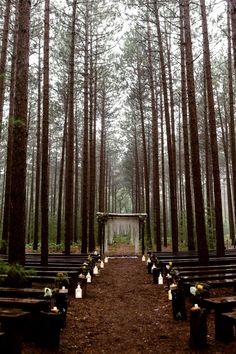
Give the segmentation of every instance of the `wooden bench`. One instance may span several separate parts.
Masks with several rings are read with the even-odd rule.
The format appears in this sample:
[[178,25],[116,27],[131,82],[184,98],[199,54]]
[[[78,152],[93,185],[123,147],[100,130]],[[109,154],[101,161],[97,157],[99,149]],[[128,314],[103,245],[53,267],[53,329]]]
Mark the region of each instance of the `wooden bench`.
[[[229,288],[233,287],[235,292],[236,288],[236,278],[234,279],[220,279],[208,280],[207,283],[210,287],[215,288]],[[190,287],[195,285],[197,283],[193,282],[185,281],[183,282],[182,282],[184,289],[185,294],[189,294]]]
[[198,275],[180,276],[180,280],[183,287],[186,295],[189,295],[190,287],[195,285],[195,284],[199,282],[202,283],[206,283],[212,287],[213,288],[228,288],[233,287],[235,292],[236,288],[236,273],[220,273],[216,274],[214,273],[212,274],[206,274],[202,275],[202,274]]
[[221,339],[226,343],[230,342],[234,340],[235,340],[235,333],[234,328],[236,325],[236,310],[232,311],[234,312],[221,313],[220,317],[221,325],[222,323],[222,328]]
[[25,298],[30,297],[36,298],[43,297],[44,295],[44,289],[38,288],[20,288],[4,287],[0,287],[0,297],[9,297],[7,296],[14,297],[21,297]]
[[179,276],[183,277],[186,276],[190,276],[188,277],[195,276],[201,276],[219,274],[235,274],[236,276],[236,267],[231,267],[227,266],[229,267],[224,267],[220,268],[216,267],[212,268],[211,267],[207,267],[203,269],[198,269],[198,266],[196,269],[190,270],[182,270],[180,267],[179,272]]
[[221,269],[226,271],[230,268],[231,269],[236,269],[236,264],[208,264],[210,265],[199,266],[201,265],[195,266],[187,266],[181,265],[183,266],[178,266],[178,270],[181,272],[192,271],[213,270],[221,270]]
[[222,313],[226,313],[231,312],[236,305],[236,296],[233,296],[229,297],[219,297],[204,299],[202,299],[202,306],[207,309],[210,310],[214,310],[215,314],[215,338],[216,340],[225,341],[225,331],[224,322],[222,322]]
[[43,310],[48,310],[48,306],[49,306],[47,301],[42,299],[30,298],[7,297],[6,297],[0,297],[0,307],[16,308],[20,308],[20,309],[31,312],[37,312]]
[[207,274],[192,275],[186,276],[180,276],[182,283],[186,282],[190,282],[194,283],[199,282],[205,282],[219,280],[236,279],[236,274],[234,273],[220,273],[212,274],[211,273]]
[[0,352],[5,354],[9,353],[20,354],[21,352],[23,338],[27,329],[28,325],[28,321],[31,315],[30,312],[24,311],[20,309],[10,308],[0,308],[0,320],[2,329],[4,333],[0,348]]

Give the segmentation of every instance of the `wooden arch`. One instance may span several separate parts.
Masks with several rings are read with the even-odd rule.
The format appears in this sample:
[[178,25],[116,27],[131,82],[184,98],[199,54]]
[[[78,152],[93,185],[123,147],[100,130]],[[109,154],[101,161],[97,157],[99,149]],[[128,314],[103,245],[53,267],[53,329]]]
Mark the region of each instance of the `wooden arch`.
[[111,244],[113,240],[114,235],[116,234],[129,232],[130,236],[130,241],[134,246],[134,254],[137,255],[139,254],[139,241],[141,238],[142,244],[142,255],[145,251],[144,232],[145,222],[147,215],[146,213],[134,213],[130,214],[108,213],[97,212],[97,220],[99,224],[100,228],[100,233],[99,237],[100,245],[100,254],[108,253],[109,249],[109,244]]

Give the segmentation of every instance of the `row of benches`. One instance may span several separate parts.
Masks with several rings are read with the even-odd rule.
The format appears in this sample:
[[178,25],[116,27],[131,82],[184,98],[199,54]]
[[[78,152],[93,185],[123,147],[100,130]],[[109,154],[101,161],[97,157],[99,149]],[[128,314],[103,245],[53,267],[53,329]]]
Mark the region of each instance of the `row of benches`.
[[[68,298],[64,291],[56,293],[53,304],[61,311],[57,313],[51,311],[52,304],[50,299],[44,298],[44,289],[40,288],[35,288],[36,284],[32,284],[35,286],[28,288],[16,288],[0,286],[0,320],[2,327],[0,334],[0,352],[17,354],[21,352],[22,337],[33,340],[41,345],[54,346],[58,346],[59,342],[60,330],[65,324],[67,306]],[[55,278],[59,272],[65,272],[69,278],[71,291],[75,289],[80,278],[79,277],[83,263],[88,261],[88,255],[78,255],[72,258],[62,255],[50,256],[48,265],[44,267],[40,265],[40,256],[33,254],[26,257],[26,268],[35,268],[35,275],[28,276],[33,283],[42,283],[52,288],[55,287]],[[96,255],[93,264],[99,259]],[[86,278],[82,280],[86,283]]]
[[[26,276],[30,283],[47,284],[51,287],[55,286],[55,280],[58,273],[62,272],[66,272],[69,280],[69,292],[72,293],[74,292],[75,288],[80,280],[79,275],[84,272],[84,264],[89,262],[87,254],[77,255],[71,256],[66,256],[62,254],[52,255],[49,256],[48,266],[42,266],[40,263],[40,254],[30,254],[26,256],[25,269],[31,269],[35,272],[31,275]],[[90,264],[88,264],[88,268],[92,276],[94,263],[99,260],[100,256],[98,255],[90,255]],[[1,279],[8,277],[4,274],[0,274]],[[7,256],[1,258],[7,263]]]
[[[220,262],[216,257],[216,262],[212,261],[207,265],[202,266],[198,264],[197,258],[191,261],[188,255],[184,259],[182,254],[180,259],[176,255],[173,260],[169,257],[166,258],[162,255],[156,262],[159,271],[166,275],[168,271],[166,267],[170,261],[173,262],[172,267],[175,267],[176,272],[174,272],[180,287],[177,291],[180,295],[179,299],[173,298],[179,308],[185,310],[185,306],[181,297],[187,294],[190,295],[189,288],[197,283],[206,283],[213,287],[232,287],[236,288],[236,254],[234,258],[232,255],[223,256]],[[202,306],[208,310],[214,310],[215,314],[215,335],[216,339],[226,342],[231,341],[235,339],[236,313],[236,296],[227,297],[227,296],[214,298],[202,299]],[[151,259],[154,263],[155,258],[155,254],[151,254]],[[149,263],[149,273],[151,266]],[[169,280],[167,284],[171,284]]]
[[201,266],[197,260],[190,261],[188,256],[179,258],[176,255],[173,260],[169,258],[164,258],[164,256],[157,258],[155,252],[151,255],[152,264],[156,258],[156,264],[158,268],[165,276],[168,272],[166,268],[170,261],[173,262],[173,266],[176,271],[176,277],[182,282],[187,294],[189,290],[189,287],[197,282],[206,282],[211,286],[215,288],[222,287],[236,287],[236,257],[230,256],[220,258],[222,259],[215,258],[216,262],[210,261],[208,265]]

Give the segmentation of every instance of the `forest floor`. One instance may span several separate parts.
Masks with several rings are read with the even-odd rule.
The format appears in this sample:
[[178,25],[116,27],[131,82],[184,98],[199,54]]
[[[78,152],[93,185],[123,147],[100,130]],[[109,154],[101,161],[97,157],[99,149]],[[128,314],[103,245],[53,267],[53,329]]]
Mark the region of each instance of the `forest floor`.
[[[70,296],[66,327],[62,330],[60,338],[60,348],[56,351],[39,348],[29,343],[25,344],[21,354],[49,354],[53,353],[62,354],[149,354],[198,353],[190,350],[189,343],[189,318],[185,321],[177,321],[173,319],[171,301],[168,300],[166,285],[153,284],[152,277],[147,271],[146,264],[139,258],[120,257],[122,258],[109,258],[109,262],[105,264],[105,268],[101,270],[99,275],[93,278],[92,284],[87,284],[87,296],[81,300]],[[214,319],[211,312],[208,316],[208,348],[200,353],[236,353],[236,342],[225,345],[214,340]],[[234,289],[227,289],[224,294],[232,294]],[[192,304],[186,303],[188,315]],[[213,295],[217,295],[218,291],[214,290]]]

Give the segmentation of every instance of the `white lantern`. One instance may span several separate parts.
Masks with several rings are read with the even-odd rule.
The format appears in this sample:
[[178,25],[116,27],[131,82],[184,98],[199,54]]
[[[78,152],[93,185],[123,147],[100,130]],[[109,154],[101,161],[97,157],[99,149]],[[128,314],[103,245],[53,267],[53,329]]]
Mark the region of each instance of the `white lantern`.
[[104,263],[108,263],[108,257],[105,257],[104,262]]
[[86,276],[87,282],[87,283],[91,283],[91,275],[89,271],[88,272]]
[[161,273],[160,272],[158,279],[158,284],[161,285],[163,284],[163,277]]
[[96,264],[93,269],[93,273],[94,275],[98,275],[98,268]]
[[68,293],[68,289],[64,286],[63,285],[61,289],[59,289],[59,293],[63,294],[67,294]]
[[142,261],[145,262],[146,258],[145,260],[145,255],[142,256]]
[[154,265],[156,264],[153,264],[151,270],[151,274],[153,274],[153,269],[158,268]]
[[75,290],[75,298],[82,298],[82,290],[80,286],[80,284],[78,284],[77,288]]
[[101,259],[100,268],[104,269],[102,268],[104,268],[104,263]]

